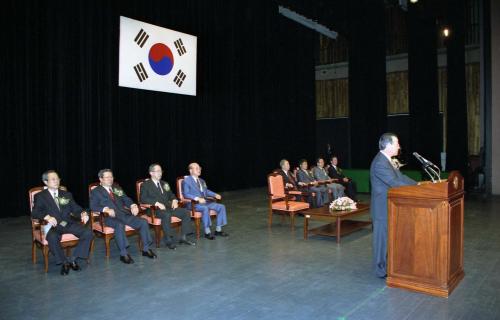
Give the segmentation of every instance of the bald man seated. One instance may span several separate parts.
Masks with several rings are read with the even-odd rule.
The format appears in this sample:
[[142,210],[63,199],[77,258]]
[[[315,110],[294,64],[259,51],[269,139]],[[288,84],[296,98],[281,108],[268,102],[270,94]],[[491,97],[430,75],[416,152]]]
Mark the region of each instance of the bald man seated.
[[[198,163],[191,163],[188,167],[190,175],[185,177],[182,183],[182,190],[184,197],[192,199],[196,201],[195,210],[202,213],[202,221],[204,229],[205,239],[214,240],[215,236],[226,237],[229,235],[221,229],[226,225],[227,223],[226,209],[224,205],[212,200],[211,197],[218,200],[222,199],[220,195],[208,189],[206,182],[200,178],[201,172],[201,168]],[[211,227],[210,210],[214,210],[217,214],[215,233],[213,235],[210,228]],[[188,203],[187,208],[191,210],[191,203]]]

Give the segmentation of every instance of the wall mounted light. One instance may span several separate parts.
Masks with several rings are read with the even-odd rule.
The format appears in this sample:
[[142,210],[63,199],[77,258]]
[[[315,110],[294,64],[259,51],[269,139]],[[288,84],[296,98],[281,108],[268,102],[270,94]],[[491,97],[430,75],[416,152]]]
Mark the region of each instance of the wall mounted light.
[[448,27],[444,27],[442,30],[442,32],[443,36],[447,38],[448,36],[449,38],[450,33],[450,29]]

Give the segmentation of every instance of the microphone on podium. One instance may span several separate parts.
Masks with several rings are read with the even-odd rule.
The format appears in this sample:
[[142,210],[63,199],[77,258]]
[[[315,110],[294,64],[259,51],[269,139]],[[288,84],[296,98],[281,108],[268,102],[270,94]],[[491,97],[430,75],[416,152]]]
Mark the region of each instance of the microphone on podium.
[[434,164],[428,160],[426,159],[416,152],[413,152],[413,154],[416,158],[422,165],[427,167],[428,166],[434,166]]
[[441,173],[439,168],[430,161],[426,159],[416,152],[413,152],[413,154],[417,160],[421,163],[424,170],[429,176],[434,183],[440,181],[440,175]]

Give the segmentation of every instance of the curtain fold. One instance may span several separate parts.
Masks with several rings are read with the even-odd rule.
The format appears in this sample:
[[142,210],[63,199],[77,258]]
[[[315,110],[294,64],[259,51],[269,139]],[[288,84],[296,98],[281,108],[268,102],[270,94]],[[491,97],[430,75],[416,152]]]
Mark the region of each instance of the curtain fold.
[[[49,1],[7,0],[0,15],[5,44],[2,53],[2,77],[0,81],[2,167],[4,180],[12,183],[4,197],[8,200],[0,216],[28,215],[27,192],[32,186],[41,185],[41,173],[49,168],[60,172],[62,180],[82,206],[88,204],[87,185],[97,180],[98,169],[113,168],[116,179],[135,200],[135,181],[148,175],[148,164],[160,162],[165,170],[164,176],[172,185],[176,177],[187,173],[188,162],[199,162],[210,187],[217,191],[264,186],[266,173],[278,166],[280,158],[314,158],[315,138],[314,43],[315,37],[313,32],[279,15],[276,4],[268,1],[145,1]],[[198,36],[197,97],[187,96],[118,87],[118,47],[120,15]]]

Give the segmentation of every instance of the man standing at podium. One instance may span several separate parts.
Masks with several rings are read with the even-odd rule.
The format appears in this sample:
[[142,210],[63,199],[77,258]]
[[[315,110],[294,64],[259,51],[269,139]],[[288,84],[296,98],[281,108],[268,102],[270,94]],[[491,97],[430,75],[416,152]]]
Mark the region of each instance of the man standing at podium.
[[379,140],[379,148],[380,150],[374,158],[370,167],[371,197],[371,207],[370,211],[373,225],[373,239],[372,243],[374,271],[376,276],[381,278],[385,278],[387,274],[386,266],[387,264],[387,227],[388,214],[387,210],[388,192],[389,188],[407,185],[416,185],[415,181],[400,172],[398,166],[392,161],[392,157],[397,156],[400,149],[399,141],[396,135],[392,133],[384,133]]

